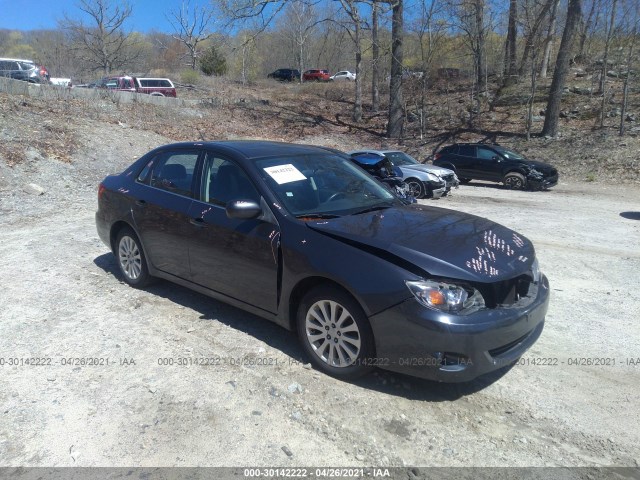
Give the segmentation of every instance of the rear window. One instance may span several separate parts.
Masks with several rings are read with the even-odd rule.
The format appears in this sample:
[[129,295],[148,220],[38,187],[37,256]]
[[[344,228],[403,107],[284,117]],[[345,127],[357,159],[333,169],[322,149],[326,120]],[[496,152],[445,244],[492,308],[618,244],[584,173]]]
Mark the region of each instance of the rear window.
[[142,87],[153,88],[172,88],[173,86],[168,79],[139,79],[139,82]]

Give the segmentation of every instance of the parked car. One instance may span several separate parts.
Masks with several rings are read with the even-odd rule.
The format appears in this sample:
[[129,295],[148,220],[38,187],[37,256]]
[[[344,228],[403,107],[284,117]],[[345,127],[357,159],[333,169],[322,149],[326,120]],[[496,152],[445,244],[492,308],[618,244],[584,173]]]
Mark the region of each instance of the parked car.
[[9,58],[0,58],[0,76],[25,81],[36,84],[45,84],[49,83],[49,75],[46,68],[37,64],[30,60],[15,59]]
[[145,93],[154,96],[177,97],[176,89],[172,81],[167,78],[149,78],[133,77],[134,79],[136,90],[139,93]]
[[401,151],[393,150],[358,150],[350,152],[350,155],[357,155],[367,153],[375,153],[383,156],[389,159],[399,170],[400,175],[404,182],[408,185],[412,195],[417,198],[439,198],[448,194],[453,187],[457,188],[460,182],[454,172],[448,169],[426,164],[422,164],[409,155]]
[[293,69],[286,68],[282,69],[279,69],[269,74],[268,73],[268,78],[276,79],[282,81],[294,81],[300,79],[300,74],[299,70]]
[[88,88],[104,88],[117,91],[125,91],[149,94],[153,96],[177,97],[176,88],[170,79],[164,78],[145,78],[126,75],[122,76],[105,76],[94,84],[90,84]]
[[117,91],[123,91],[136,92],[136,85],[134,77],[130,76],[108,76],[102,78],[93,84],[89,84],[89,88],[100,88],[112,90]]
[[330,77],[328,70],[315,69],[311,69],[304,72],[303,77],[303,81],[329,81]]
[[443,381],[464,381],[514,363],[540,336],[549,302],[549,282],[540,272],[533,244],[522,235],[484,218],[449,209],[404,204],[345,155],[322,147],[259,141],[197,142],[165,145],[147,153],[120,174],[107,176],[98,187],[97,231],[101,239],[112,251],[123,280],[134,287],[144,287],[155,277],[166,279],[240,308],[296,331],[306,354],[317,369],[340,378],[354,378],[376,367]]
[[551,165],[543,162],[528,159],[522,155],[496,144],[461,143],[447,146],[435,154],[433,164],[442,167],[454,170],[462,183],[467,183],[474,179],[501,182],[510,189],[547,189],[554,186],[558,183],[558,170]]
[[350,154],[350,157],[353,162],[382,183],[403,202],[408,204],[416,202],[416,198],[413,196],[409,187],[403,180],[399,168],[394,166],[389,159],[377,153],[364,152],[357,154]]
[[330,77],[331,82],[332,81],[340,81],[344,80],[349,81],[354,81],[356,78],[356,74],[353,73],[349,71],[340,71]]

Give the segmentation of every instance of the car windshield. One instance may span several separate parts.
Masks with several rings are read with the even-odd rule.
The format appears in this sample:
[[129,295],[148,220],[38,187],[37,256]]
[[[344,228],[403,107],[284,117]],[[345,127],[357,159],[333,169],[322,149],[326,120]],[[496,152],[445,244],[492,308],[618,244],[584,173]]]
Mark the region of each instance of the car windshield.
[[285,209],[295,216],[301,218],[327,218],[360,213],[401,204],[397,197],[348,159],[337,155],[325,154],[259,159],[256,163],[259,173]]
[[387,152],[384,154],[395,166],[412,165],[419,164],[414,158],[403,152],[397,151],[399,152]]
[[502,147],[500,147],[494,146],[495,150],[496,150],[508,159],[523,160],[527,159],[522,155],[517,153],[506,149]]

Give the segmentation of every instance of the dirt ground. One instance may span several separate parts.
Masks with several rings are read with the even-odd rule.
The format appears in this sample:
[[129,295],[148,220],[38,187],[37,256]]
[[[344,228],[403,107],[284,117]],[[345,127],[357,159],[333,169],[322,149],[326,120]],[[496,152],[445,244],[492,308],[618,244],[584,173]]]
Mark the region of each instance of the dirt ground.
[[[98,183],[106,174],[119,171],[149,149],[173,139],[123,124],[88,119],[74,125],[75,145],[66,160],[41,155],[40,149],[26,147],[26,159],[15,164],[0,161],[0,466],[625,466],[640,467],[640,328],[640,190],[637,186],[565,181],[548,192],[517,192],[481,183],[462,186],[450,197],[423,203],[483,215],[524,234],[534,242],[542,268],[551,281],[552,299],[543,335],[516,367],[463,385],[445,385],[380,371],[352,384],[339,381],[310,369],[294,335],[259,318],[164,281],[145,290],[133,290],[120,280],[112,253],[98,240],[94,220]],[[211,358],[213,365],[199,367],[188,363],[194,358]],[[0,134],[5,140],[16,132],[5,122]],[[356,141],[341,139],[333,142],[348,148]],[[41,186],[45,193],[35,194],[31,183]]]

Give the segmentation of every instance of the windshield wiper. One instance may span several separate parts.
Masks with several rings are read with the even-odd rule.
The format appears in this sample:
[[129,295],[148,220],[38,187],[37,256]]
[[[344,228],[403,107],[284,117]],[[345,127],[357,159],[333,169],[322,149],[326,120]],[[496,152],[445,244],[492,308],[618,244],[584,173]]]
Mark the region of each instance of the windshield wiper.
[[353,215],[355,215],[367,213],[390,208],[394,205],[390,204],[381,204],[379,205],[373,206],[353,213]]
[[296,216],[296,218],[301,219],[329,219],[341,217],[339,215],[324,213],[308,213],[306,214],[301,214]]

